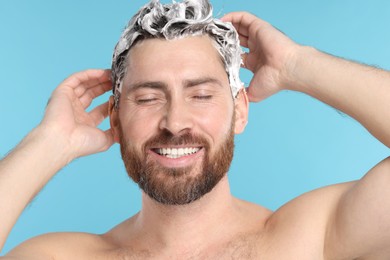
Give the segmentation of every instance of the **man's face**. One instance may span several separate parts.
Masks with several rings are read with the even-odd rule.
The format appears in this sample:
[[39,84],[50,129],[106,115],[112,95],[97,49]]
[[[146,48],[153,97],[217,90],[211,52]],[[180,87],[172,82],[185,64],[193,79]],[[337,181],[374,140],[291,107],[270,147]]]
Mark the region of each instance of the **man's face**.
[[117,134],[120,140],[122,156],[129,176],[151,197],[160,203],[169,204],[184,204],[192,202],[211,190],[227,172],[233,155],[234,117],[234,105],[226,72],[219,56],[209,37],[191,37],[169,41],[157,39],[146,40],[133,47],[130,52],[127,72],[124,79],[120,102],[120,108],[117,115]]

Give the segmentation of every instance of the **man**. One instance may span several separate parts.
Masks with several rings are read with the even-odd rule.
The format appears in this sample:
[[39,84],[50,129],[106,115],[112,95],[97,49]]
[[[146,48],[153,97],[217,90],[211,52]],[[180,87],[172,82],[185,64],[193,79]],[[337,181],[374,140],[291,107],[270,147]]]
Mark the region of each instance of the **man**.
[[[91,70],[75,74],[66,80],[54,91],[41,124],[28,135],[0,164],[0,209],[1,221],[0,240],[2,245],[23,208],[57,171],[75,158],[106,150],[115,142],[119,142],[126,168],[130,176],[143,190],[142,211],[102,235],[71,233],[61,233],[45,235],[27,241],[10,252],[4,259],[141,259],[145,258],[168,259],[367,259],[390,259],[390,204],[387,200],[390,194],[390,158],[380,162],[360,180],[319,189],[300,196],[273,212],[261,206],[238,200],[230,194],[226,173],[232,154],[232,136],[243,131],[247,121],[248,101],[257,102],[285,89],[306,93],[354,117],[385,145],[390,147],[390,76],[388,72],[352,63],[322,53],[312,48],[298,45],[267,23],[248,13],[232,13],[223,18],[223,22],[231,22],[238,32],[241,44],[250,51],[242,55],[244,67],[255,73],[246,93],[235,85],[239,82],[234,76],[234,62],[229,63],[219,48],[227,38],[218,43],[207,30],[167,40],[159,33],[131,42],[132,37],[118,44],[114,57],[112,86],[109,71]],[[164,7],[154,1],[139,13],[142,22],[129,25],[156,29],[155,16],[168,23],[171,17],[208,21],[208,1],[192,1]],[[114,98],[86,114],[86,109],[94,98],[108,91],[114,86]],[[109,114],[112,129],[104,132],[95,127]],[[229,32],[229,26],[214,20],[214,26]]]

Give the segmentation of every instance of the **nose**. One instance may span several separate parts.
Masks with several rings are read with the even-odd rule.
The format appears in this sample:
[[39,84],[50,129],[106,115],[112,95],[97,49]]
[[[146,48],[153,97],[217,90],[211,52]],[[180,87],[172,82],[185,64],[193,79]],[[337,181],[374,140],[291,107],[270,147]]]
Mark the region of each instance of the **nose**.
[[167,130],[174,135],[179,135],[190,131],[193,127],[193,118],[189,108],[186,106],[185,101],[173,101],[168,103],[164,114],[160,122],[160,130]]

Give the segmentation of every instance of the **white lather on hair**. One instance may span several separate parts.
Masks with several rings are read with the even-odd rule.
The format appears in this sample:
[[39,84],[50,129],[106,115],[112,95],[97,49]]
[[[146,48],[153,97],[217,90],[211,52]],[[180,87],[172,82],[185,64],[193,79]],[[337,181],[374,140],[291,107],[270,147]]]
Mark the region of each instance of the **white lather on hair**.
[[212,7],[208,0],[187,0],[179,2],[174,1],[170,4],[161,4],[159,0],[152,0],[138,11],[130,21],[121,36],[115,48],[112,63],[112,77],[114,85],[113,90],[115,97],[117,107],[122,87],[122,82],[126,71],[128,50],[140,40],[154,38],[161,38],[169,40],[193,36],[208,35],[212,40],[223,61],[227,73],[233,97],[236,97],[243,85],[239,77],[239,70],[242,62],[241,58],[242,50],[240,46],[238,34],[231,23],[226,23],[212,17]]

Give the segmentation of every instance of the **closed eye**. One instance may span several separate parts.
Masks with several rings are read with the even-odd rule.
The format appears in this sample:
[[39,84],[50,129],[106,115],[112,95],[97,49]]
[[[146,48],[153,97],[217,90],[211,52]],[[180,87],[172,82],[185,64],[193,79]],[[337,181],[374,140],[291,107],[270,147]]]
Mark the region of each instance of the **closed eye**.
[[210,100],[212,97],[212,95],[198,95],[193,97],[196,99],[203,100]]
[[139,99],[135,100],[137,101],[137,104],[146,104],[151,103],[158,100],[156,99],[158,98],[151,98],[147,99]]

